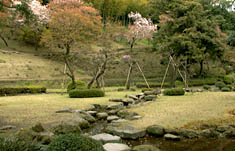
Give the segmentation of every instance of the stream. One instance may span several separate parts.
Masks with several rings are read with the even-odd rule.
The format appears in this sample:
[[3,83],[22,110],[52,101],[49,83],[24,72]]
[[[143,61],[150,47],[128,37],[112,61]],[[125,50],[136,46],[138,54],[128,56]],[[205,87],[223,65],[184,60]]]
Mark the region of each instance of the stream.
[[[122,139],[123,143],[124,143],[131,147],[139,145],[146,144],[152,145],[157,147],[163,151],[235,151],[235,139],[220,138],[212,139],[201,138],[197,139],[183,139],[180,141],[172,141],[166,140],[163,138],[159,138],[148,136],[135,140],[128,140]],[[95,123],[93,127],[84,131],[89,135],[94,135],[99,134],[104,132],[104,128],[106,127],[108,123],[106,122],[97,122],[99,123]]]

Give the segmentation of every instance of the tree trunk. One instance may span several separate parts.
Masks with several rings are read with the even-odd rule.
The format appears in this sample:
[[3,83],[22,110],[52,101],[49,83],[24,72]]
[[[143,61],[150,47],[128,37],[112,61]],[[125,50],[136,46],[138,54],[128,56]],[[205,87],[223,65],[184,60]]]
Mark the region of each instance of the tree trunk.
[[137,38],[133,37],[131,43],[131,52],[132,52],[136,39]]
[[4,37],[0,34],[0,37],[6,46],[8,47],[8,44]]
[[202,59],[200,62],[200,71],[199,75],[202,76],[203,72],[203,66],[204,68],[203,64],[204,66],[204,61]]
[[176,70],[177,72],[176,67],[176,65],[175,67],[172,61],[171,66],[171,73],[170,86],[171,88],[175,87],[176,75]]
[[66,45],[66,53],[64,57],[64,59],[65,63],[68,68],[68,71],[70,71],[65,73],[71,78],[73,86],[74,86],[74,89],[76,89],[76,85],[74,71],[69,62],[68,59],[70,51],[70,46],[68,45]]

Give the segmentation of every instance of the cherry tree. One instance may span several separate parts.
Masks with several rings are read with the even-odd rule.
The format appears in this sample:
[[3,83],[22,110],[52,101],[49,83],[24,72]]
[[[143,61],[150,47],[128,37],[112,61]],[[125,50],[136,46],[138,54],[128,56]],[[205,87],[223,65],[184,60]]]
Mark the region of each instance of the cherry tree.
[[147,19],[143,17],[142,16],[141,14],[137,12],[135,13],[132,12],[128,14],[128,17],[134,21],[133,25],[130,25],[129,28],[131,33],[128,37],[130,44],[131,48],[131,52],[134,46],[134,45],[138,39],[143,39],[148,38],[146,39],[151,39],[153,34],[157,29],[157,25],[154,25],[151,19]]
[[71,62],[69,58],[72,50],[77,52],[82,43],[83,44],[87,43],[87,42],[96,40],[99,36],[101,32],[102,27],[101,18],[97,10],[83,3],[79,0],[54,0],[49,3],[50,15],[48,25],[49,29],[45,29],[41,39],[42,44],[43,44],[51,49],[58,49],[64,50],[64,59],[65,63],[69,70],[66,74],[70,77],[74,86],[76,87],[75,83],[75,79],[74,70]]

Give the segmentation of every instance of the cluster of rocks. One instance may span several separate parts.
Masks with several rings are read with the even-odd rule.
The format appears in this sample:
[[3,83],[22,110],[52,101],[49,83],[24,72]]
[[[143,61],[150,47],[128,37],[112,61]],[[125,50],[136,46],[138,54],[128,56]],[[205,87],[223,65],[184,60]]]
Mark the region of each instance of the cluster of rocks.
[[146,91],[142,93],[136,94],[138,95],[126,95],[126,98],[125,99],[115,98],[109,100],[109,101],[114,102],[124,103],[123,104],[124,106],[129,107],[136,105],[145,103],[146,102],[152,101],[156,101],[157,97],[160,93],[160,90],[157,90],[153,91]]

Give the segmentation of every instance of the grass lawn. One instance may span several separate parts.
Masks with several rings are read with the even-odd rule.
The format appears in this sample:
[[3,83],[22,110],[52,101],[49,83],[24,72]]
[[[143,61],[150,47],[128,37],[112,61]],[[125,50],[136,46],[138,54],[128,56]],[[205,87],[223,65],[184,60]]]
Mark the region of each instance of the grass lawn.
[[190,93],[184,96],[176,96],[178,97],[170,96],[163,96],[156,102],[151,103],[140,107],[129,109],[132,111],[139,113],[144,118],[137,120],[129,122],[138,128],[144,128],[148,126],[156,124],[171,128],[180,127],[193,128],[197,128],[194,126],[198,126],[202,123],[229,124],[235,124],[235,116],[228,113],[230,112],[228,111],[235,110],[235,92],[205,92],[203,93],[196,93],[192,94]]
[[55,111],[67,108],[78,109],[82,109],[89,108],[93,104],[110,104],[113,102],[108,102],[109,98],[123,98],[127,94],[134,94],[139,92],[124,91],[122,92],[107,92],[105,97],[97,98],[76,99],[72,99],[67,96],[69,95],[53,94],[27,95],[23,96],[18,96],[0,97],[0,126],[8,124],[15,125],[19,127],[28,127],[33,125],[38,122],[40,122],[46,125],[48,125],[64,120],[73,118],[73,114],[67,113],[55,113]]

